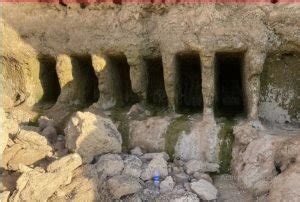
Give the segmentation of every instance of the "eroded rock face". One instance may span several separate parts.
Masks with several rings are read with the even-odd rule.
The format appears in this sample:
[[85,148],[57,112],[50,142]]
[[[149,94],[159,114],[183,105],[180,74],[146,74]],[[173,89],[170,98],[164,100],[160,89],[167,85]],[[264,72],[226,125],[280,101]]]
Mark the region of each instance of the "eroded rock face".
[[110,119],[101,117],[101,116],[93,114],[89,112],[77,112],[71,119],[65,129],[66,137],[66,147],[71,150],[79,153],[82,157],[84,162],[91,162],[95,156],[105,153],[117,153],[121,152],[122,139],[120,134]]
[[293,165],[289,168],[283,173],[274,178],[274,179],[271,186],[269,196],[269,201],[279,202],[280,201],[299,201],[300,199],[300,164],[298,163]]
[[135,120],[130,122],[130,142],[133,147],[138,146],[142,149],[148,152],[163,151],[164,151],[165,147],[165,135],[171,120],[170,117],[151,117],[141,121]]
[[4,152],[3,157],[4,155],[3,162],[4,166],[9,169],[14,170],[18,170],[19,168],[19,164],[30,165],[31,165],[43,159],[48,156],[52,156],[52,148],[49,144],[46,138],[36,132],[32,131],[22,130],[16,136],[13,140],[13,144],[7,147]]
[[190,159],[204,160],[210,162],[216,162],[217,158],[216,152],[217,144],[217,140],[219,128],[213,119],[209,118],[203,120],[199,119],[192,123],[191,130],[189,134],[182,134],[179,138],[175,147],[175,156],[183,160],[192,160]]
[[42,199],[46,200],[52,196],[59,188],[60,186],[70,184],[72,176],[72,171],[81,165],[82,162],[78,154],[72,154],[65,157],[55,162],[46,169],[50,172],[46,172],[41,168],[37,167],[33,169],[22,165],[20,171],[24,173],[18,178],[17,183],[17,188],[14,192],[10,200],[15,202],[20,201],[38,201]]
[[[232,166],[233,172],[237,179],[239,185],[249,190],[256,195],[261,195],[268,192],[274,180],[279,173],[284,172],[278,176],[284,175],[286,169],[299,161],[299,132],[295,131],[292,131],[287,134],[283,131],[277,131],[277,133],[267,130],[252,122],[239,124],[234,128],[234,132],[236,139],[232,154],[233,156]],[[280,177],[276,184],[280,184],[279,182],[281,178]]]

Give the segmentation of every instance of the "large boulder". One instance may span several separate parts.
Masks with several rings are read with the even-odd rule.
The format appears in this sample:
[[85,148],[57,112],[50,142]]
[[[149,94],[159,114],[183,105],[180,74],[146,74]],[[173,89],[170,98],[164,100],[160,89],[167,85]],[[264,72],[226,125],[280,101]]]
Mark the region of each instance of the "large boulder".
[[139,182],[137,178],[132,177],[125,175],[117,175],[108,180],[108,188],[110,192],[114,199],[119,199],[123,196],[124,196],[138,192],[142,187]]
[[101,190],[102,181],[98,177],[97,171],[93,165],[88,164],[83,166],[82,166],[73,171],[72,181],[69,184],[60,186],[60,187],[55,194],[51,196],[48,201],[52,202],[75,201],[73,202],[90,201],[108,201],[109,197],[107,190]]
[[38,133],[33,131],[21,130],[13,139],[12,145],[7,147],[4,151],[3,158],[3,163],[4,167],[13,170],[18,170],[20,164],[31,165],[43,159],[48,156],[52,156],[52,147],[48,143],[47,139],[43,136]]
[[250,143],[245,149],[241,149],[238,151],[234,151],[233,155],[235,156],[233,160],[233,171],[236,177],[239,184],[243,187],[249,190],[257,195],[260,195],[267,192],[269,189],[271,181],[277,174],[276,168],[274,162],[275,153],[279,146],[281,142],[285,140],[285,137],[279,136],[266,135],[261,138],[255,140]]
[[142,149],[148,152],[163,151],[165,148],[165,136],[169,125],[171,121],[170,117],[151,117],[144,120],[136,120],[130,121],[129,128],[130,126],[129,132],[130,130],[130,142],[132,147],[138,146]]
[[277,176],[272,182],[271,188],[269,194],[269,201],[275,202],[288,201],[300,201],[300,163],[298,163],[291,166],[283,173]]
[[214,119],[210,117],[207,117],[202,119],[196,118],[192,123],[191,127],[190,132],[186,133],[186,132],[182,133],[179,137],[175,147],[175,156],[181,159],[186,161],[194,159],[199,160],[204,160],[211,162],[217,162],[217,153],[218,137],[219,127],[216,123]]
[[18,178],[17,183],[17,187],[9,201],[15,202],[22,201],[39,201],[42,199],[45,201],[53,195],[61,186],[71,183],[72,173],[75,169],[81,165],[81,160],[79,154],[71,154],[50,164],[47,169],[51,172],[46,172],[42,169],[38,167],[32,169],[24,165],[20,165],[20,170],[23,174]]
[[72,151],[76,152],[80,154],[84,162],[88,163],[92,161],[95,156],[107,153],[120,153],[121,151],[122,138],[120,134],[115,126],[110,119],[88,112],[77,112],[71,119],[68,123],[65,129],[66,139],[66,147]]

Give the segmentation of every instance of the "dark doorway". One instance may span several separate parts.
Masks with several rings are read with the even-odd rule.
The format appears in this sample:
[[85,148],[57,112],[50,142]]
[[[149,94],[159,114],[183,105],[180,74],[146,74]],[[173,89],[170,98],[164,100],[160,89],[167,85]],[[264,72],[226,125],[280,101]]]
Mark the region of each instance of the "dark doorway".
[[147,68],[148,83],[147,88],[147,102],[152,105],[165,107],[168,105],[168,101],[165,89],[164,80],[163,68],[162,59],[159,57],[156,58],[146,59],[145,60]]
[[242,81],[244,58],[244,53],[217,53],[216,56],[216,94],[216,115],[225,116],[233,116],[244,113],[243,86]]
[[113,82],[115,90],[115,95],[117,99],[117,106],[129,106],[138,102],[138,97],[132,90],[130,76],[130,67],[124,54],[119,54],[115,55],[110,55],[109,57],[112,69],[111,73],[112,73]]
[[98,83],[98,79],[96,75],[93,67],[92,64],[91,56],[73,56],[72,58],[73,72],[74,80],[75,80],[78,91],[77,90],[78,97],[77,97],[81,102],[84,106],[88,106],[92,104],[93,103],[98,101],[100,92],[99,93]]
[[198,112],[203,110],[202,82],[201,75],[201,65],[199,53],[195,52],[190,52],[188,53],[178,54],[177,57],[177,107],[177,111],[182,112]]
[[57,100],[61,90],[60,87],[58,77],[56,71],[56,61],[54,58],[46,56],[41,56],[43,57],[39,57],[40,70],[39,75],[39,79],[40,79],[43,90],[43,95],[41,101],[41,102],[46,103],[55,103]]

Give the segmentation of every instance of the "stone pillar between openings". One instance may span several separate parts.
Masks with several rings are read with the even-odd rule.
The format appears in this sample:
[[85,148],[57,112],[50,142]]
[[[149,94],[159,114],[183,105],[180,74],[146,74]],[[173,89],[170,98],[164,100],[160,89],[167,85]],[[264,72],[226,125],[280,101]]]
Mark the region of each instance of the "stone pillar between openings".
[[126,57],[127,57],[127,61],[130,67],[130,73],[131,87],[133,92],[137,95],[140,102],[145,102],[146,100],[146,92],[148,80],[147,75],[146,69],[146,65],[144,61],[141,57],[132,56],[127,54]]
[[92,62],[96,75],[98,78],[98,86],[100,93],[100,97],[98,101],[98,102],[103,109],[108,109],[116,105],[116,99],[113,82],[113,73],[111,65],[111,62],[108,56],[104,54],[93,54],[92,57]]
[[58,98],[58,103],[69,103],[73,101],[75,94],[76,89],[75,88],[73,80],[74,80],[72,70],[72,65],[71,58],[67,55],[63,54],[58,56],[57,57],[56,70],[59,82],[61,89],[61,93]]
[[214,69],[215,62],[215,58],[213,53],[206,53],[208,54],[202,53],[204,54],[200,54],[201,63],[202,71],[202,84],[203,104],[203,112],[204,116],[212,116],[213,114],[214,101],[215,91],[215,67]]
[[177,82],[176,73],[176,55],[174,54],[164,53],[162,54],[164,78],[165,88],[168,99],[168,104],[169,108],[173,111],[175,111],[176,96],[177,94],[176,86]]
[[246,105],[247,117],[250,119],[258,119],[258,105],[260,93],[260,76],[263,70],[263,67],[266,56],[266,54],[259,51],[249,50],[245,55],[245,60],[244,77],[243,79],[244,83],[244,88]]

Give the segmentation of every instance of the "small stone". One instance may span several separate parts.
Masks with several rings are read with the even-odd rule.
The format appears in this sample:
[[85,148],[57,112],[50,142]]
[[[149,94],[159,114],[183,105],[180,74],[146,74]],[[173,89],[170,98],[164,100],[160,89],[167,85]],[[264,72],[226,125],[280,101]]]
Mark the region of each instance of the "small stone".
[[125,166],[122,174],[138,178],[140,177],[142,171],[141,167],[142,165],[142,161],[140,159],[133,155],[132,155],[125,157],[124,162]]
[[200,172],[217,172],[219,168],[219,166],[218,164],[210,163],[206,163],[202,161],[196,160],[189,160],[184,166],[185,170],[187,174],[192,174],[199,171]]
[[205,180],[201,179],[202,180],[198,180],[200,181],[190,183],[191,187],[192,190],[203,200],[216,200],[217,198],[217,194],[218,192],[216,188],[209,182]]
[[102,156],[101,156],[96,165],[97,172],[103,172],[104,175],[110,176],[119,175],[123,169],[124,168],[124,164],[122,159],[119,155],[115,154],[106,154]]
[[38,122],[39,126],[41,129],[42,130],[49,126],[50,126],[54,127],[55,125],[55,124],[54,120],[47,118],[49,117],[42,116],[40,118],[39,116]]
[[172,191],[175,185],[175,182],[174,182],[172,177],[170,176],[168,176],[167,178],[160,183],[160,192],[163,193],[169,192]]
[[47,126],[44,130],[43,128],[42,135],[44,136],[52,143],[54,143],[57,139],[57,132],[56,130],[53,126],[49,125],[51,126]]
[[186,175],[188,174],[181,172],[183,173],[175,174],[175,179],[176,183],[182,183],[190,181],[189,180],[189,175]]
[[213,182],[212,178],[208,175],[209,174],[196,172],[193,174],[193,178],[194,177],[198,180],[203,179],[212,183],[213,183]]
[[191,189],[190,183],[186,182],[185,181],[184,186],[185,190],[189,192],[193,191]]
[[168,174],[168,170],[167,163],[164,158],[159,157],[151,160],[148,165],[144,168],[142,172],[141,177],[144,181],[152,178],[155,172],[159,172],[161,178],[163,178],[167,176]]
[[137,178],[132,177],[124,175],[118,175],[109,179],[107,183],[108,184],[108,188],[114,199],[119,199],[123,196],[130,195],[128,194],[133,194],[137,192],[142,188]]
[[165,152],[161,152],[159,153],[147,153],[140,157],[142,158],[140,159],[151,160],[155,158],[162,158],[167,161],[169,160],[169,155]]
[[140,147],[136,147],[130,151],[132,155],[140,156],[144,154],[143,153]]

